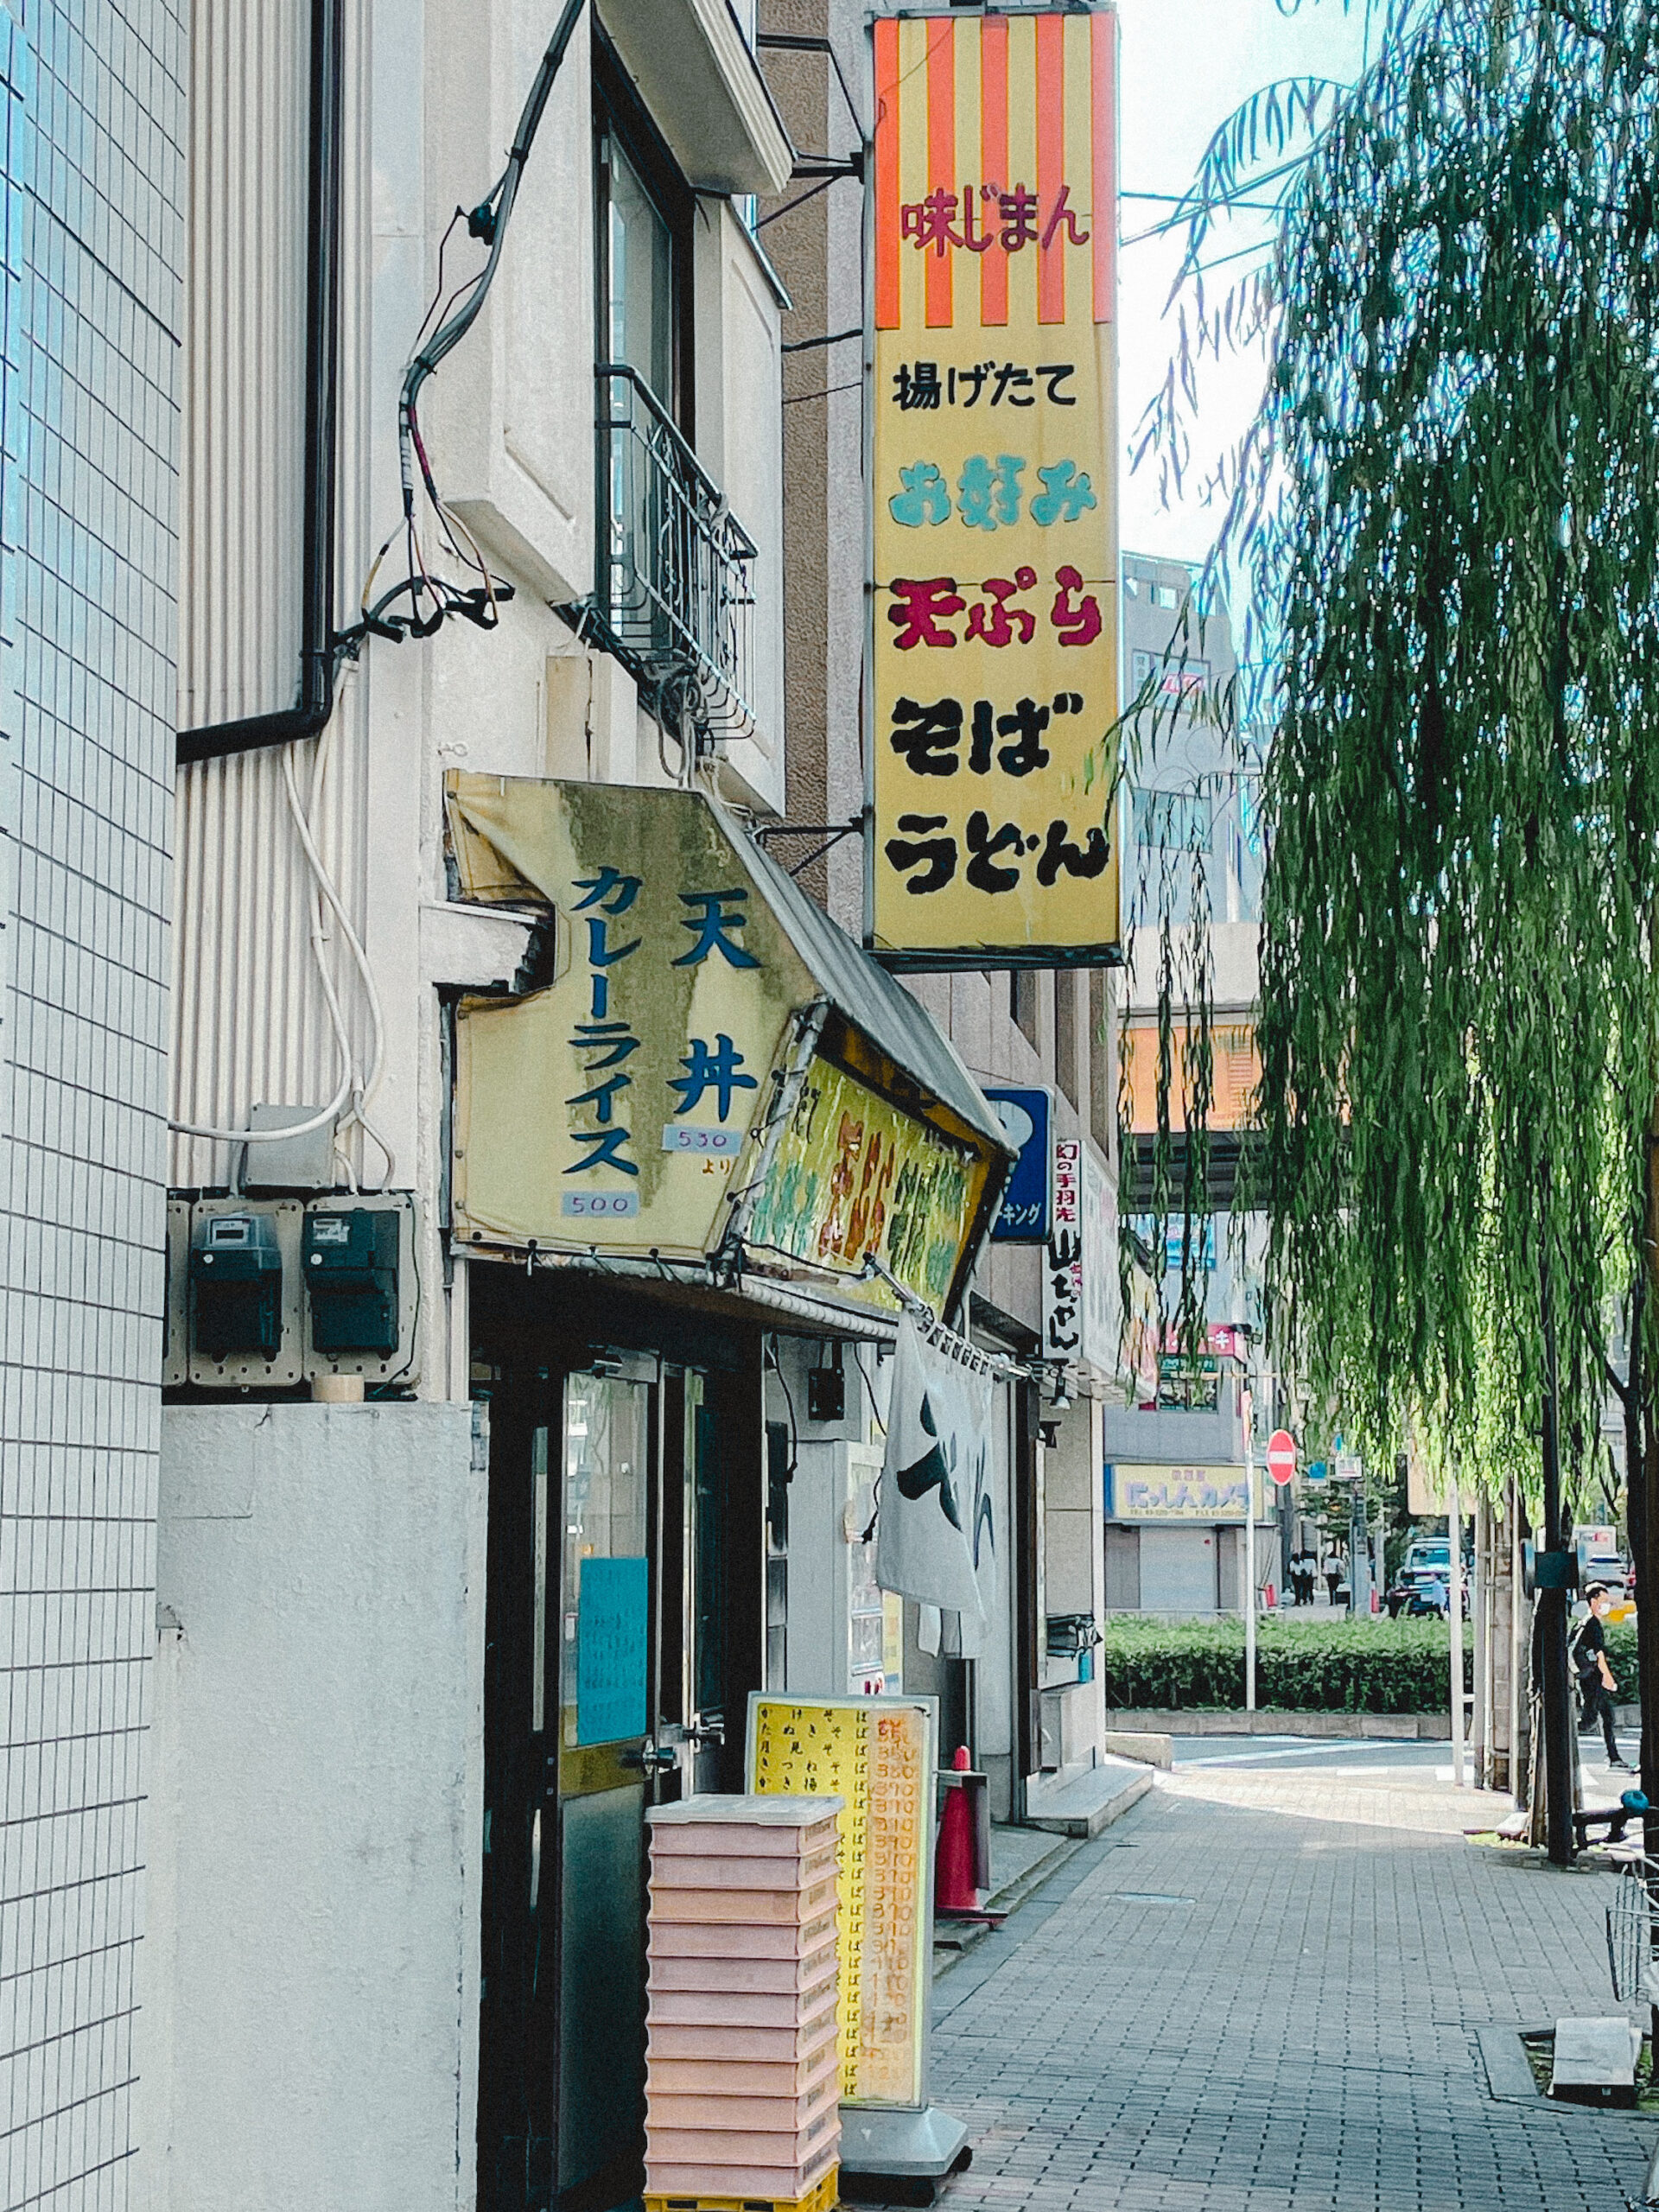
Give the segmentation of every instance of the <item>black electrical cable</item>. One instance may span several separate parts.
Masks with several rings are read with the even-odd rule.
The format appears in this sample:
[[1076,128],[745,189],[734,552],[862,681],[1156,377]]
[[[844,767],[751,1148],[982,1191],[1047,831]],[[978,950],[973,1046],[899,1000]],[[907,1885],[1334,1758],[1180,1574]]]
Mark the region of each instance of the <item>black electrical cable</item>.
[[489,255],[469,299],[411,359],[406,371],[399,404],[404,411],[414,410],[423,385],[474,324],[494,279],[522,175],[553,85],[587,0],[569,0],[548,46],[527,98],[504,171],[491,191],[467,219],[471,233],[489,246]]
[[[398,435],[406,569],[404,577],[371,603],[373,579],[398,532],[394,529],[378,550],[364,589],[362,620],[338,641],[343,652],[355,653],[366,636],[425,638],[434,634],[449,615],[459,615],[487,630],[498,626],[500,603],[514,596],[512,585],[493,576],[470,535],[443,503],[421,433],[417,404],[423,385],[475,323],[499,269],[518,188],[560,67],[585,5],[585,0],[568,0],[524,102],[505,168],[486,198],[469,212],[458,208],[440,246],[438,283],[405,371],[398,404]],[[464,588],[429,571],[422,552],[416,518],[416,470],[449,552],[480,581]],[[456,226],[464,220],[470,235],[489,248],[483,267],[446,295],[445,254]],[[408,611],[391,612],[404,599]],[[435,316],[438,327],[426,335]]]
[[777,1333],[772,1332],[771,1342],[771,1359],[772,1370],[779,1382],[788,1412],[791,1442],[790,1462],[785,1476],[785,1481],[792,1481],[798,1466],[799,1431],[792,1396],[779,1356]]

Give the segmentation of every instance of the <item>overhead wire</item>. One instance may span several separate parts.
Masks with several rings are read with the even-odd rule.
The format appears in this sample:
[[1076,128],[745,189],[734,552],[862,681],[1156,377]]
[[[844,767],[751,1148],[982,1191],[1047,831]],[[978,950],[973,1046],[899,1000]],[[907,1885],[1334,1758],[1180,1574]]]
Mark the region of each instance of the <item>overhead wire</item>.
[[[350,652],[367,636],[426,638],[456,614],[487,630],[499,626],[500,605],[514,594],[511,583],[493,575],[469,530],[442,496],[422,433],[418,408],[424,386],[477,320],[499,270],[522,176],[558,71],[587,0],[567,0],[524,103],[504,169],[483,200],[469,211],[458,207],[440,244],[437,281],[406,365],[397,409],[401,514],[372,559],[360,596],[359,622],[342,643]],[[470,235],[488,249],[482,265],[452,289],[447,289],[447,254],[456,228],[464,222]],[[430,508],[444,548],[473,581],[461,583],[434,569],[421,538],[416,484]],[[383,564],[400,534],[404,542],[404,574],[377,598],[374,588]]]

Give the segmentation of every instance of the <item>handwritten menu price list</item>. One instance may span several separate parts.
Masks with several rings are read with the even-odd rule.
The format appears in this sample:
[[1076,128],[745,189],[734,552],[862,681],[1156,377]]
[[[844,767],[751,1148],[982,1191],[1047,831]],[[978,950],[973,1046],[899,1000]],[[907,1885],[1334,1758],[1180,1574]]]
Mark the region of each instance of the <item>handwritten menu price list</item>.
[[869,1764],[870,1809],[868,1824],[866,1936],[863,1950],[857,2062],[858,2094],[881,2101],[905,2102],[917,2097],[912,2058],[920,2009],[916,1967],[923,1893],[917,1878],[918,1846],[925,1781],[922,1747],[916,1743],[912,1713],[877,1713]]
[[797,1701],[757,1696],[750,1701],[749,1787],[758,1794],[836,1795],[844,1802],[838,1825],[843,2101],[911,2105],[920,2101],[928,1960],[925,1899],[931,1835],[932,1709],[914,1700],[858,1699]]

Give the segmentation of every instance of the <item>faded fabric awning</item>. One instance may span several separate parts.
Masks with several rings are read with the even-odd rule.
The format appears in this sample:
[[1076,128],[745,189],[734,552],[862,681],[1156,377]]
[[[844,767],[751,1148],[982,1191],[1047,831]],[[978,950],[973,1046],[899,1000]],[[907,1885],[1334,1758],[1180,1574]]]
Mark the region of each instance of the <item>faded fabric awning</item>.
[[715,1262],[891,1311],[894,1281],[941,1313],[959,1300],[1013,1158],[995,1114],[925,1010],[813,906],[791,879],[700,792],[452,774],[446,786],[451,845],[462,898],[531,909],[543,918],[524,990],[463,998],[456,1014],[452,1223],[461,1238],[484,1249]]

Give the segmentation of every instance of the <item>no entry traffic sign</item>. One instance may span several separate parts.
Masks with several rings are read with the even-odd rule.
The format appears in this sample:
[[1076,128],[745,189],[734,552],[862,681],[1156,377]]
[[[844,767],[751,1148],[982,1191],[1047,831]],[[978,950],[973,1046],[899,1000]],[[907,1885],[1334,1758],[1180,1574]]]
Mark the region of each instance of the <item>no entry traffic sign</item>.
[[1294,1440],[1288,1432],[1280,1429],[1274,1431],[1269,1440],[1267,1451],[1267,1462],[1269,1473],[1276,1484],[1284,1485],[1292,1480],[1295,1472],[1296,1453]]

